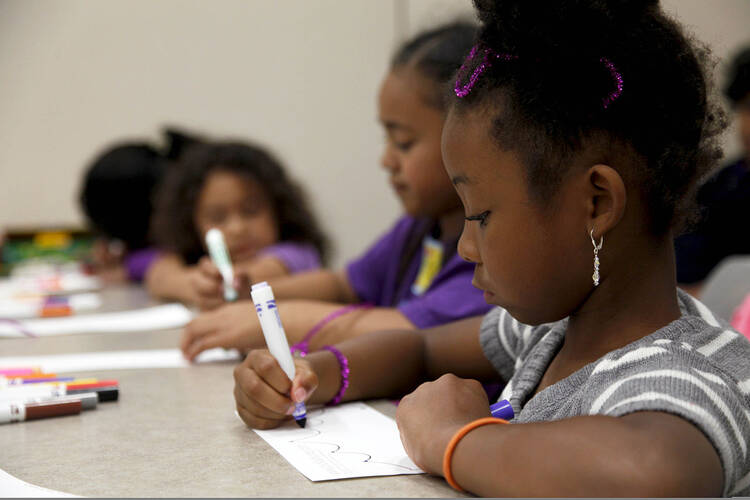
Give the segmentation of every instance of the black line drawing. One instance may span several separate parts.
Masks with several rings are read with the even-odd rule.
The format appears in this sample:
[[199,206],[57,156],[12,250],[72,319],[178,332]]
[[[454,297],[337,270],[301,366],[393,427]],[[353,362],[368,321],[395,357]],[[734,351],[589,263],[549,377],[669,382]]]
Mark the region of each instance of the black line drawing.
[[[314,437],[320,436],[323,432],[318,429],[304,429],[313,432],[306,436],[289,440],[288,443],[299,443],[301,440],[306,442],[299,444],[306,445],[318,445],[329,446],[333,448],[329,453],[336,454],[360,455],[366,457],[361,463],[377,464],[395,467],[416,472],[421,470],[417,468],[389,462],[373,461],[371,454],[357,451],[342,451],[343,445],[334,442],[324,441],[306,441],[307,440]],[[308,422],[311,427],[324,424],[325,420],[320,418],[326,410],[322,408],[309,413]]]

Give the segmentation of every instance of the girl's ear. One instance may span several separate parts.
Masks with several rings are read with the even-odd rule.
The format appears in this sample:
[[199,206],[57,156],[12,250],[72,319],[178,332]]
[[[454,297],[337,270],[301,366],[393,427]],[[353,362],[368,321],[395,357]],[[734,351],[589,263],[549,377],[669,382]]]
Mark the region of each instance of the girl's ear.
[[593,236],[597,240],[616,226],[624,216],[627,200],[627,193],[623,179],[617,171],[608,165],[598,164],[589,168],[587,172],[587,182],[590,194],[588,201],[589,225],[586,229],[590,232],[593,228]]

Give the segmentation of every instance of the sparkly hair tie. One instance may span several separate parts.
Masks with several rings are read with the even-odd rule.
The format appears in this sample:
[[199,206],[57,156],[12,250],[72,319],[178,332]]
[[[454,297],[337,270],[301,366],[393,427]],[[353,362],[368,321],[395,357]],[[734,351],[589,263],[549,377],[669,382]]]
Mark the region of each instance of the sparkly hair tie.
[[515,55],[504,53],[498,53],[490,48],[482,48],[483,57],[481,62],[474,70],[466,84],[461,85],[461,77],[463,76],[467,66],[474,58],[480,50],[478,45],[474,45],[459,70],[454,89],[456,96],[460,98],[466,97],[471,91],[475,85],[478,79],[487,68],[491,65],[493,60],[497,59],[505,61],[510,61],[519,58]]
[[615,84],[615,89],[610,92],[602,101],[604,109],[607,109],[610,104],[620,97],[623,91],[623,77],[612,62],[607,57],[602,57],[599,61],[608,69]]

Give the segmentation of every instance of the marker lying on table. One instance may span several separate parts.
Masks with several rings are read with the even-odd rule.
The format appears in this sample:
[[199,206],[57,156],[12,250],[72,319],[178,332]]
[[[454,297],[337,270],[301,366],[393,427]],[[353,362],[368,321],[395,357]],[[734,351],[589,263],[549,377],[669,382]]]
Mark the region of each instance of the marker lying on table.
[[[251,294],[265,339],[269,350],[291,381],[295,376],[295,366],[276,305],[274,296],[271,288],[265,281],[252,285]],[[304,428],[306,423],[306,408],[304,402],[295,403],[293,416],[298,425]]]
[[0,424],[8,423],[66,415],[79,414],[82,409],[82,402],[79,400],[70,400],[56,401],[52,400],[33,403],[13,402],[0,403]]
[[116,401],[119,397],[118,381],[114,380],[105,380],[93,382],[87,380],[85,383],[80,382],[66,383],[45,383],[22,385],[12,385],[0,389],[0,401],[5,401],[21,399],[28,397],[42,397],[51,398],[61,396],[93,392],[97,393],[100,402],[109,401]]
[[205,239],[209,254],[213,262],[219,270],[223,278],[224,296],[225,300],[229,302],[234,301],[238,298],[238,294],[233,285],[234,275],[230,257],[225,242],[222,232],[218,228],[213,228],[206,232]]
[[96,392],[87,392],[73,395],[57,396],[50,397],[48,396],[26,396],[16,400],[0,401],[0,406],[3,405],[13,403],[19,403],[28,404],[55,401],[80,401],[81,403],[82,410],[91,410],[96,409],[98,402],[98,396]]
[[495,403],[490,406],[490,411],[493,417],[500,418],[504,420],[509,421],[514,418],[514,411],[509,401],[505,400],[502,400]]
[[32,375],[40,372],[40,369],[37,367],[19,367],[15,368],[0,368],[0,375],[8,377],[13,376],[17,376]]

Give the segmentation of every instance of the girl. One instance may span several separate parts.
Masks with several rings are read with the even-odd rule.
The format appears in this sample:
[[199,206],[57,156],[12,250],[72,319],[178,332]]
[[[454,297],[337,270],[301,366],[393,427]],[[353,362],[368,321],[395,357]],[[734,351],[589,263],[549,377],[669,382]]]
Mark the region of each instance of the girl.
[[150,268],[146,277],[146,285],[153,296],[165,299],[175,299],[204,308],[216,307],[223,302],[220,273],[205,254],[205,233],[213,227],[222,230],[237,275],[260,280],[319,267],[321,258],[325,258],[327,242],[309,207],[302,190],[287,177],[279,162],[261,148],[249,144],[228,142],[200,144],[189,149],[179,163],[169,170],[159,197],[153,230],[157,244],[164,252]]
[[[294,401],[325,402],[399,395],[418,387],[401,401],[396,417],[406,452],[427,472],[444,476],[452,486],[487,496],[685,496],[750,494],[750,459],[746,437],[750,434],[750,342],[721,324],[704,305],[676,288],[672,230],[689,191],[716,160],[718,123],[708,97],[700,53],[654,0],[545,2],[529,0],[475,1],[483,29],[459,76],[443,134],[444,162],[467,213],[458,253],[476,264],[474,281],[496,307],[483,319],[470,319],[425,332],[401,331],[380,332],[348,341],[297,361],[297,376],[292,384],[264,350],[252,351],[235,372],[235,396],[239,413],[250,427],[278,426]],[[509,400],[516,415],[511,426],[490,417],[487,398],[476,379],[484,381],[498,377],[507,384],[500,398]]]
[[[323,344],[383,328],[423,328],[486,312],[488,307],[479,291],[471,285],[473,265],[462,260],[455,252],[462,225],[461,204],[442,166],[440,142],[445,114],[444,88],[473,42],[476,30],[472,24],[454,23],[422,34],[405,44],[396,54],[381,87],[378,101],[379,117],[388,138],[381,162],[407,214],[363,255],[353,261],[342,272],[320,271],[272,281],[276,299],[298,299],[278,302],[285,319],[285,330],[292,343],[304,340],[298,348],[302,352]],[[220,346],[246,349],[265,345],[252,304],[238,303],[204,314],[186,327],[182,345],[185,356],[190,360],[204,349]]]

